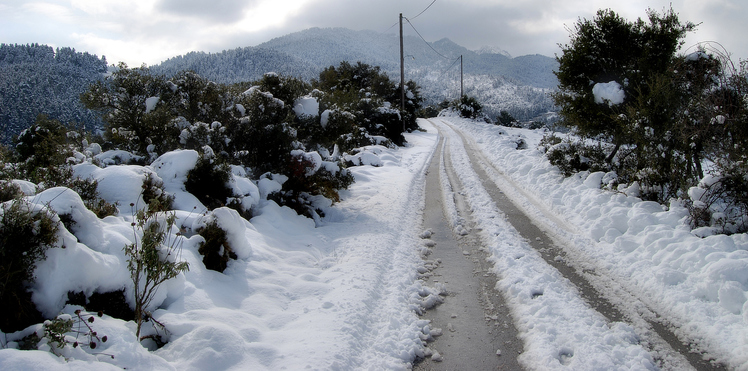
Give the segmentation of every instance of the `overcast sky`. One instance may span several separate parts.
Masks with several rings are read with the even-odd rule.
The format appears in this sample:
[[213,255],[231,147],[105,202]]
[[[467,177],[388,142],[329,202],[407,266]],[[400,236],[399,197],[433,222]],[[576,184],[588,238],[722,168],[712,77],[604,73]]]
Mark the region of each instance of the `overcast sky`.
[[[437,0],[419,17],[415,17],[434,0],[68,0],[0,0],[0,43],[40,43],[56,47],[67,46],[101,56],[105,55],[110,64],[122,61],[133,67],[144,63],[152,65],[174,56],[194,51],[217,52],[238,47],[253,46],[276,37],[313,27],[344,27],[356,30],[366,29],[381,32],[397,32],[398,13],[403,13],[427,41],[435,41],[446,37],[470,50],[490,45],[505,50],[513,56],[540,54],[552,57],[560,51],[557,44],[569,42],[568,29],[580,18],[592,19],[598,9],[610,8],[629,20],[646,17],[646,9],[651,8],[661,13],[671,5],[681,20],[702,24],[687,38],[685,48],[701,41],[717,41],[733,55],[733,61],[748,59],[747,25],[748,0],[615,0]],[[416,35],[406,23],[405,34]]]

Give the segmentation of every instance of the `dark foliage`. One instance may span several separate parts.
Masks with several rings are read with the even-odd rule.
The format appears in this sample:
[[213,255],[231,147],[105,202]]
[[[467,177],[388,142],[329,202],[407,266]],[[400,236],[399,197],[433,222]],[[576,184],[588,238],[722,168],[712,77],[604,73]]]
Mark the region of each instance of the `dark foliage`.
[[46,258],[46,251],[57,242],[58,222],[44,210],[35,211],[30,209],[30,205],[22,200],[17,200],[2,205],[2,215],[0,215],[0,304],[3,308],[5,315],[0,318],[0,329],[4,332],[13,332],[24,328],[38,321],[40,317],[31,299],[31,295],[27,290],[30,285],[34,283],[36,264]]
[[216,221],[212,221],[197,233],[206,240],[200,244],[198,251],[203,257],[203,262],[206,268],[220,272],[225,270],[230,259],[236,259],[237,255],[232,250],[228,242],[226,232],[220,227]]
[[230,178],[230,173],[229,166],[225,164],[217,164],[212,160],[201,157],[193,169],[188,172],[185,184],[185,189],[196,197],[210,210],[223,206],[226,204],[228,198],[233,196],[233,192],[227,185]]
[[85,292],[68,292],[67,304],[83,306],[88,312],[104,314],[127,321],[135,320],[134,312],[127,302],[124,288],[118,290],[101,293],[97,291],[86,297]]

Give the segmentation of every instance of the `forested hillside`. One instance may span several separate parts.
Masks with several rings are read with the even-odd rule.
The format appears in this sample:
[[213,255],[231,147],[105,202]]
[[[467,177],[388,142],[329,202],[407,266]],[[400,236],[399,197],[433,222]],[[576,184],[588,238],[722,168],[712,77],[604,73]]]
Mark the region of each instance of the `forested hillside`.
[[76,122],[90,129],[101,124],[98,115],[83,107],[79,101],[79,95],[84,92],[91,83],[102,78],[107,71],[107,63],[106,58],[64,47],[55,49],[49,46],[36,44],[22,45],[0,44],[0,129],[0,141],[7,143],[22,130],[34,123],[38,115],[42,114],[65,123]]
[[191,52],[183,56],[173,57],[154,67],[154,71],[168,76],[172,76],[182,71],[190,70],[208,78],[213,82],[227,84],[257,80],[261,78],[266,72],[273,72],[283,75],[296,77],[308,80],[318,75],[322,68],[298,57],[274,50],[260,47],[243,47],[217,53]]
[[[445,38],[428,44],[416,36],[405,36],[404,41],[406,79],[415,81],[422,89],[425,104],[437,104],[445,99],[452,100],[458,98],[460,86],[459,57],[463,58],[465,91],[473,91],[484,99],[486,113],[495,117],[503,109],[519,120],[529,120],[554,109],[548,94],[558,83],[553,71],[557,66],[555,59],[537,54],[512,58],[501,52],[492,52],[486,49],[479,51],[471,51]],[[257,79],[265,72],[272,71],[305,79],[312,78],[325,68],[346,61],[353,63],[360,61],[372,65],[378,66],[393,79],[399,77],[399,42],[397,34],[368,31],[357,31],[341,28],[313,28],[276,38],[255,47],[245,47],[213,54],[203,53],[192,53],[172,58],[153,68],[167,76],[189,68],[213,81],[228,83]]]

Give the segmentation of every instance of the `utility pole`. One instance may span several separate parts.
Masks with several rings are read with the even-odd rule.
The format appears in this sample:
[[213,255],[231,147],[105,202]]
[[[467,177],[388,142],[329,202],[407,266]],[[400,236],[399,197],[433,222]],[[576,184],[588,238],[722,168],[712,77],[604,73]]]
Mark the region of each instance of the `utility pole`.
[[463,90],[463,57],[461,54],[460,59],[460,98],[461,100],[464,95]]
[[404,112],[405,106],[405,94],[404,89],[405,91],[404,74],[404,58],[403,35],[403,17],[401,12],[399,15],[400,39],[400,56],[401,88],[401,119],[403,122],[403,131],[405,131],[405,121],[402,112]]

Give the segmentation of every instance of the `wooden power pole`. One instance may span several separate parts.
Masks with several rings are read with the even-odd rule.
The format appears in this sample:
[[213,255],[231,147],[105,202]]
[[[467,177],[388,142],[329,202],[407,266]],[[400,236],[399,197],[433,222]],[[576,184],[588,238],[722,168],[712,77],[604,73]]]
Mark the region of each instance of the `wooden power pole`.
[[404,57],[403,34],[403,17],[401,12],[399,16],[400,36],[400,61],[401,83],[401,109],[405,110],[404,109],[405,96],[404,91]]
[[400,39],[400,56],[401,88],[401,118],[403,122],[403,131],[405,131],[405,121],[402,112],[404,112],[405,106],[405,94],[404,89],[405,91],[404,72],[404,58],[403,35],[403,17],[401,12],[399,15]]
[[464,95],[463,88],[463,57],[461,54],[460,59],[460,98],[461,100]]

